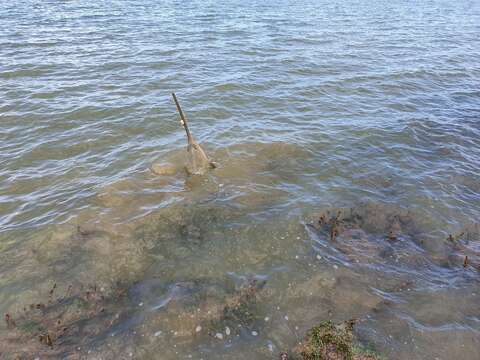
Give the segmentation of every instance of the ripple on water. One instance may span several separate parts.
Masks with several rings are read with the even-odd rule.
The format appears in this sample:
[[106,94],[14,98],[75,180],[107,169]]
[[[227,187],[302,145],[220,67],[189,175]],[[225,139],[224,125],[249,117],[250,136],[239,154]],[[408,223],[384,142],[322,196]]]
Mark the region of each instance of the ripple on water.
[[[109,309],[123,313],[117,320],[126,337],[100,337],[81,350],[103,357],[132,355],[147,359],[163,354],[167,360],[190,355],[206,358],[265,358],[273,350],[292,348],[302,334],[321,320],[359,317],[358,337],[394,358],[475,358],[479,342],[478,297],[480,158],[479,94],[480,70],[478,63],[480,10],[477,3],[468,1],[426,3],[317,1],[284,2],[193,2],[172,4],[155,1],[0,2],[0,226],[0,311],[21,311],[17,301],[44,299],[54,280],[65,289],[69,283],[101,283],[113,287],[119,280],[128,292],[150,281],[159,284],[137,302],[163,304],[167,290],[189,283],[150,320],[131,298]],[[200,325],[182,317],[193,298],[219,311],[225,308],[224,300],[235,291],[231,277],[268,280],[254,308],[259,319],[269,318],[231,339],[219,325],[222,340],[194,330]],[[168,93],[175,91],[180,96],[194,134],[220,166],[204,179],[187,179],[182,171],[185,140]],[[321,209],[353,208],[369,220],[349,228],[332,243],[325,231],[301,225]],[[149,171],[154,162],[170,164],[176,171],[160,177]],[[102,314],[85,322],[87,335],[102,330]],[[390,242],[385,235],[398,225],[403,232],[398,242]],[[172,329],[160,328],[166,317]],[[228,322],[230,335],[238,330]],[[458,241],[448,242],[449,233]]]

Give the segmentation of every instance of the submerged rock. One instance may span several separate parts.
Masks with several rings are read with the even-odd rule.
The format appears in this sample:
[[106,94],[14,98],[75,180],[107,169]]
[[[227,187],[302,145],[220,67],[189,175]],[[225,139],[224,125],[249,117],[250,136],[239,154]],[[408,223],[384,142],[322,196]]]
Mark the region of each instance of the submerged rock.
[[412,268],[420,268],[429,266],[433,262],[442,260],[433,257],[425,257],[426,244],[424,232],[419,220],[419,215],[409,210],[381,204],[367,204],[353,208],[328,210],[317,214],[314,222],[307,225],[317,244],[321,246],[328,252],[335,252],[331,254],[340,261],[368,266],[379,264],[396,267],[401,266]]
[[151,170],[154,174],[159,175],[174,175],[176,174],[178,170],[176,166],[169,164],[167,164],[155,163],[151,165]]
[[[418,212],[389,205],[367,203],[354,208],[340,209],[330,209],[314,215],[316,219],[307,225],[317,244],[323,246],[327,252],[332,248],[339,251],[333,255],[341,261],[346,260],[350,263],[362,264],[368,266],[375,264],[386,264],[397,268],[400,266],[411,269],[425,268],[438,265],[449,268],[463,268],[480,270],[480,225],[475,223],[467,225],[462,231],[449,235],[445,238],[431,235],[432,230],[425,225],[430,221],[423,218]],[[442,233],[446,229],[440,229]]]

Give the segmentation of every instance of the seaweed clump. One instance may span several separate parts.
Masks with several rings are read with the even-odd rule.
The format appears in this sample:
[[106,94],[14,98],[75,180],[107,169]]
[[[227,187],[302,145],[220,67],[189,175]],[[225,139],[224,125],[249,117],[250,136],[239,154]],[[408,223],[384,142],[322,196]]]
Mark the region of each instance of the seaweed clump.
[[327,215],[323,214],[320,217],[318,222],[320,227],[324,230],[326,230],[329,234],[331,242],[332,241],[334,241],[339,234],[341,225],[342,225],[343,220],[341,218],[341,211],[338,211],[336,215],[331,217],[329,211],[327,211]]
[[354,344],[353,327],[356,322],[352,320],[339,324],[335,324],[331,321],[325,321],[314,327],[308,332],[306,337],[299,347],[294,350],[300,356],[302,360],[379,360],[379,357],[371,351],[366,351]]
[[463,262],[463,268],[475,268],[480,272],[480,223],[475,224],[469,224],[460,232],[456,234],[450,234],[447,238],[447,243],[451,252],[449,258],[449,260],[456,266]]
[[333,215],[328,209],[325,213],[321,213],[316,223],[310,225],[322,234],[327,235],[331,241],[336,240],[338,236],[345,232],[348,238],[349,231],[359,229],[371,234],[383,235],[387,240],[396,241],[406,236],[415,239],[419,232],[418,227],[416,223],[414,214],[407,210],[397,209],[391,209],[387,207],[378,205],[366,204],[362,207],[338,210]]

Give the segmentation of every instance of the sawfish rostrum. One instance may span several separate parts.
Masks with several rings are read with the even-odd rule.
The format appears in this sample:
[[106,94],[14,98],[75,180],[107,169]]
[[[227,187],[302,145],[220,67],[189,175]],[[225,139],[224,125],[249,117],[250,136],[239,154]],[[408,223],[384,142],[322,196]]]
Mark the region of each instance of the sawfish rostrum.
[[216,167],[214,163],[209,159],[206,153],[203,149],[194,139],[189,129],[187,120],[185,115],[174,92],[172,95],[179,113],[181,119],[180,121],[186,133],[188,142],[187,149],[186,165],[185,166],[187,173],[191,175],[201,175],[205,173],[208,169]]

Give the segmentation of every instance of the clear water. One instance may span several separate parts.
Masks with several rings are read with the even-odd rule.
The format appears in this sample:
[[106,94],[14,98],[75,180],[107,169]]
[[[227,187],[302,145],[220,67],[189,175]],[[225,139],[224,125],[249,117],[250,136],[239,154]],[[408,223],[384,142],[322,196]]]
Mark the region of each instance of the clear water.
[[[35,337],[0,325],[0,358],[12,359],[17,355],[46,358],[233,359],[276,359],[280,351],[292,350],[308,329],[322,320],[360,319],[355,332],[359,341],[392,359],[477,359],[480,346],[480,224],[480,4],[476,1],[172,1],[35,1],[0,2],[0,312],[19,318],[25,304],[48,301],[53,283],[63,293],[72,283],[77,290],[95,284],[106,292],[119,285],[125,292],[104,306],[108,321],[98,315],[85,315],[88,329],[55,340],[52,350]],[[190,120],[191,131],[220,167],[201,178],[189,178],[181,170],[186,140],[169,93],[175,90]],[[252,279],[265,282],[254,305],[255,320],[227,334],[211,309],[220,309]],[[313,226],[322,212],[353,208],[363,216],[360,229],[345,228],[335,240]],[[179,168],[176,174],[157,176],[149,170],[155,162]],[[459,234],[456,245],[446,240],[449,234]],[[392,228],[399,231],[397,240],[387,239]],[[213,337],[220,330],[224,339]],[[465,254],[470,264],[463,268]]]

